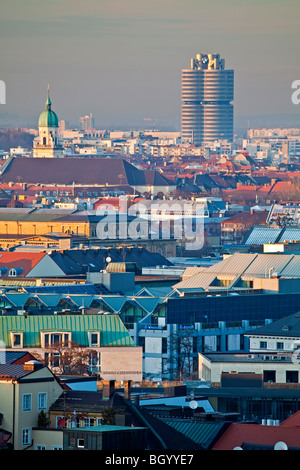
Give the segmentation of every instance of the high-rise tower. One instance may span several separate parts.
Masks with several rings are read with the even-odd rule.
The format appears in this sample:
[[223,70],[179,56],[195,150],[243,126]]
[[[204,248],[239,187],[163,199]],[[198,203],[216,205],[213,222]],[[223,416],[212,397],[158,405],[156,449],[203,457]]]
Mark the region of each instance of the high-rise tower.
[[191,59],[191,69],[182,70],[181,83],[181,137],[182,143],[187,142],[197,145],[202,145],[209,141],[221,140],[233,141],[233,106],[231,103],[234,97],[234,70],[225,70],[225,60],[220,58],[220,54],[197,54],[195,59]]

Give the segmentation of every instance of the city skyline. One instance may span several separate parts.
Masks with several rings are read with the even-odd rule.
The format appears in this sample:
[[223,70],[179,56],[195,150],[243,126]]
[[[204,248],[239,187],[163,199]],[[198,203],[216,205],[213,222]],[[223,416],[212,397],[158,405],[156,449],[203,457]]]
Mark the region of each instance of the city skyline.
[[30,0],[25,4],[17,0],[3,6],[0,33],[2,46],[1,55],[1,79],[6,83],[6,104],[0,106],[0,126],[13,125],[36,126],[48,83],[50,83],[53,108],[60,118],[79,128],[79,118],[92,112],[97,128],[124,126],[165,127],[180,131],[180,71],[189,67],[189,58],[194,56],[201,50],[217,53],[226,58],[227,68],[235,70],[235,126],[260,122],[266,126],[279,125],[282,114],[281,126],[299,125],[299,109],[291,102],[292,82],[300,78],[300,67],[296,60],[299,41],[299,4],[294,0],[272,2],[268,0],[261,2],[231,0],[225,3],[217,0],[207,3],[192,0],[154,1],[148,3],[135,0],[109,2],[90,0],[83,5],[78,0],[47,3]]

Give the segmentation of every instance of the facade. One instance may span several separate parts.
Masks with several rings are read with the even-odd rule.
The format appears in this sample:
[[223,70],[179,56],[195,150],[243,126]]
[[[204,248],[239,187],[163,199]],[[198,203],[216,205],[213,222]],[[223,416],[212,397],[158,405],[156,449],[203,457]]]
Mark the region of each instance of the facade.
[[252,332],[248,332],[244,333],[249,337],[249,351],[252,353],[262,353],[266,358],[275,353],[279,353],[283,356],[287,355],[292,357],[295,363],[298,363],[299,357],[298,358],[300,343],[300,315],[298,312],[294,314],[280,319],[256,330]]
[[57,315],[53,314],[31,315],[20,314],[22,315],[1,315],[0,320],[0,340],[3,347],[10,351],[28,351],[35,357],[40,357],[47,362],[53,373],[61,373],[62,367],[66,367],[62,363],[62,357],[66,351],[77,345],[73,351],[74,358],[80,356],[82,349],[90,351],[89,358],[83,357],[82,361],[90,361],[86,365],[86,370],[98,375],[104,380],[127,380],[142,381],[142,347],[136,347],[118,315],[87,315],[65,314]]
[[90,115],[87,115],[80,117],[80,120],[81,130],[86,131],[90,131],[88,130],[94,129],[95,125],[94,120],[92,113],[88,114]]
[[210,382],[213,387],[227,386],[236,387],[244,387],[246,382],[249,387],[261,388],[276,385],[295,386],[300,387],[300,363],[295,363],[291,354],[272,353],[266,354],[204,354],[199,353],[199,379]]
[[5,249],[21,244],[26,245],[31,243],[32,237],[36,237],[34,244],[43,245],[49,243],[45,248],[50,248],[50,240],[39,241],[39,237],[50,236],[55,238],[55,243],[67,241],[66,237],[70,237],[69,241],[76,245],[110,247],[116,249],[120,246],[140,248],[151,253],[168,257],[176,256],[177,240],[171,235],[162,237],[162,223],[159,228],[160,233],[154,235],[150,233],[151,224],[143,218],[140,232],[137,231],[138,217],[116,212],[106,215],[105,210],[87,211],[80,211],[53,209],[43,209],[21,208],[13,210],[9,209],[0,211],[0,246]]
[[97,450],[114,451],[117,449],[118,451],[145,450],[147,447],[147,429],[145,428],[123,426],[101,425],[99,426],[92,426],[84,428],[69,429],[63,431],[64,440],[63,450]]
[[36,361],[30,361],[23,364],[10,364],[2,363],[0,366],[0,410],[3,416],[2,419],[1,427],[12,434],[10,441],[14,450],[24,450],[32,447],[33,433],[33,428],[38,426],[38,416],[41,411],[48,415],[50,405],[59,397],[64,389],[49,368]]
[[51,102],[49,94],[49,85],[48,88],[48,93],[47,97],[45,110],[41,114],[38,123],[39,133],[38,137],[34,139],[33,144],[33,157],[42,158],[63,158],[63,147],[60,142],[59,137],[59,128],[58,119],[56,114],[51,108],[52,103]]
[[265,226],[268,213],[265,211],[255,211],[245,211],[228,218],[224,221],[221,221],[221,241],[222,245],[231,244],[238,245],[243,244],[243,241],[246,235],[253,226],[258,226],[260,225]]
[[225,60],[220,58],[219,54],[197,54],[195,59],[191,59],[191,69],[182,70],[181,87],[181,98],[182,102],[181,111],[181,135],[182,143],[187,142],[195,144],[197,146],[220,139],[229,141],[233,141],[233,106],[231,103],[234,97],[234,74],[233,70],[225,70]]

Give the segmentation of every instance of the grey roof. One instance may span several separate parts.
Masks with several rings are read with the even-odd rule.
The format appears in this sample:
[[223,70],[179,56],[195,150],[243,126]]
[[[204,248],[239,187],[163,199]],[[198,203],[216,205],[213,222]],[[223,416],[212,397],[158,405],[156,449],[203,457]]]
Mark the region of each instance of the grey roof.
[[285,227],[285,228],[277,241],[277,243],[282,243],[286,240],[290,242],[291,241],[300,240],[300,228],[296,227]]
[[10,351],[6,350],[2,353],[1,351],[0,354],[0,364],[12,364],[16,361],[20,359],[28,353],[25,351]]
[[[282,254],[278,256],[279,255],[273,254],[267,255],[260,255],[256,256],[252,263],[248,266],[245,272],[246,276],[264,277],[268,277],[268,271],[272,268],[274,273],[281,273],[284,277],[284,270],[292,259],[294,255],[286,255]],[[296,264],[298,267],[298,277],[300,277],[300,257],[296,257],[295,260]]]
[[260,254],[236,253],[227,257],[218,263],[174,285],[173,288],[178,290],[201,289],[218,289],[213,284],[216,279],[227,279],[232,281],[228,288],[234,287],[235,282],[240,275],[243,280],[257,278],[263,278],[268,277],[270,272],[277,273],[282,277],[291,278],[300,278],[300,255],[296,254],[283,254],[279,253],[273,254]]
[[287,317],[280,319],[251,331],[245,332],[246,335],[257,336],[263,335],[264,336],[269,336],[292,337],[300,337],[300,311],[299,313],[293,314]]
[[[257,354],[249,353],[241,353],[243,354],[235,353],[237,354],[231,353],[219,353],[203,354],[210,362],[215,363],[249,363],[266,363],[265,357],[267,356],[271,357],[276,356],[278,357],[278,362],[287,363],[292,363],[292,357],[288,353],[280,355],[276,355],[277,354],[270,352],[265,352]],[[284,357],[284,361],[280,359],[282,357]]]
[[[23,364],[0,364],[0,379],[2,375],[3,376],[10,378],[16,378],[20,379],[25,376],[32,373],[34,372],[31,370],[25,370],[23,366]],[[43,364],[42,367],[46,367]]]
[[269,243],[275,243],[279,237],[282,232],[282,228],[272,228],[261,226],[253,226],[246,235],[243,241],[243,245],[261,245]]
[[243,245],[261,245],[271,243],[282,243],[285,241],[291,242],[290,241],[300,240],[300,227],[293,227],[289,226],[276,228],[263,226],[253,226],[246,235],[243,241]]

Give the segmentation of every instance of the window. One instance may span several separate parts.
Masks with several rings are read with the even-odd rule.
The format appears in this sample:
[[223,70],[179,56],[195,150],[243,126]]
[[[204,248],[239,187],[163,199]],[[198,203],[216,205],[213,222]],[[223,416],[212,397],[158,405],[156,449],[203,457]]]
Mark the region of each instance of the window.
[[167,353],[168,349],[168,339],[166,338],[162,338],[162,354],[163,354]]
[[55,332],[57,331],[50,333],[41,333],[41,341],[42,347],[46,348],[48,347],[57,345],[58,346],[68,347],[71,340],[71,333],[69,332]]
[[67,347],[69,346],[69,334],[64,334],[64,346]]
[[80,448],[84,448],[84,439],[77,439],[77,447]]
[[100,333],[98,332],[93,332],[89,333],[89,346],[92,347],[99,347],[100,345]]
[[35,450],[46,450],[46,445],[42,444],[36,444],[35,446]]
[[23,428],[22,431],[22,445],[29,445],[31,442],[31,428]]
[[265,370],[263,373],[264,378],[263,379],[265,383],[267,382],[271,383],[275,383],[276,381],[276,371],[274,370]]
[[265,341],[260,341],[260,349],[267,349],[267,342]]
[[23,394],[23,411],[31,411],[32,407],[32,394]]
[[8,276],[11,277],[16,277],[17,275],[17,271],[13,268],[11,268],[8,273]]
[[21,333],[11,333],[11,344],[12,348],[22,348],[23,346],[23,334]]
[[62,446],[57,445],[53,445],[52,447],[51,445],[51,450],[63,450]]
[[277,342],[277,349],[283,350],[284,348],[284,343],[282,342]]
[[43,392],[40,392],[38,395],[38,408],[39,410],[43,410],[47,409],[47,393]]
[[91,427],[95,425],[95,418],[91,417],[88,417],[83,419],[83,427]]
[[298,383],[299,381],[299,372],[297,371],[286,371],[286,382],[289,383]]
[[59,367],[60,365],[60,354],[58,353],[45,353],[44,357],[45,359],[45,364],[51,367]]

